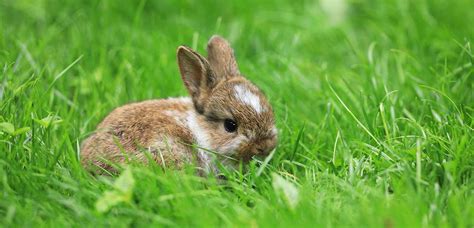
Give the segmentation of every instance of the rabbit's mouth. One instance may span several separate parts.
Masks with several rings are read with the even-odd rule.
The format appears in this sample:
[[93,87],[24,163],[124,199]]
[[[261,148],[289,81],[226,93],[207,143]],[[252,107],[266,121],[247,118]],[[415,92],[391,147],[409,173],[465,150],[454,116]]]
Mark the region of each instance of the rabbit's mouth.
[[224,150],[217,150],[219,151],[217,155],[218,159],[223,165],[238,168],[242,164],[248,164],[252,160],[258,160],[262,161],[266,159],[276,147],[276,139],[266,139],[255,142],[244,141],[238,144],[231,147],[229,146],[218,148],[221,149],[226,149]]

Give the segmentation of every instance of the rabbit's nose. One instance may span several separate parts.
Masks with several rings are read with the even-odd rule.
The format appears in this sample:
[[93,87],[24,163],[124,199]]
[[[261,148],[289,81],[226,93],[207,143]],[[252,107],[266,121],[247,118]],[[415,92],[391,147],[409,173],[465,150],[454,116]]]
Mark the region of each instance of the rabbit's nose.
[[265,156],[265,152],[266,152],[264,148],[260,147],[255,147],[250,151],[252,155],[252,156],[256,156],[258,157],[263,156],[261,157]]
[[261,148],[257,148],[258,154],[264,154],[266,152],[265,149]]
[[276,142],[275,144],[273,140],[267,140],[263,141],[258,142],[258,144],[253,147],[251,151],[254,156],[264,157],[268,156],[271,152],[276,146]]

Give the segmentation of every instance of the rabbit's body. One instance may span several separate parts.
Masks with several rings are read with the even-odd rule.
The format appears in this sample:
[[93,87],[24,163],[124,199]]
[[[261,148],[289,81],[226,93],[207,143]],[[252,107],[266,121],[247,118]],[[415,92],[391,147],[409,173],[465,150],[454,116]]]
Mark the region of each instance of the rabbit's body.
[[169,98],[171,99],[151,100],[130,104],[117,108],[108,115],[99,125],[96,132],[92,135],[83,143],[82,150],[83,162],[89,162],[89,158],[100,158],[102,159],[93,161],[94,164],[106,169],[109,168],[103,159],[114,162],[124,162],[126,158],[123,154],[124,151],[130,153],[132,159],[137,158],[146,162],[148,158],[145,155],[144,151],[149,151],[153,159],[163,165],[172,165],[180,167],[186,163],[192,161],[193,157],[192,148],[187,145],[193,145],[194,137],[187,124],[188,115],[192,115],[194,109],[191,99],[187,98]]
[[234,166],[241,161],[246,162],[256,155],[266,155],[276,146],[277,136],[277,131],[275,127],[272,108],[258,88],[240,74],[232,50],[227,42],[222,38],[215,36],[209,41],[207,59],[190,49],[182,46],[178,50],[178,62],[183,81],[191,96],[190,98],[175,98],[147,101],[125,105],[114,110],[100,123],[95,133],[82,143],[82,161],[85,166],[94,165],[106,170],[112,170],[106,161],[117,162],[125,162],[127,157],[145,162],[149,160],[144,152],[148,151],[154,161],[163,166],[171,165],[179,168],[194,161],[204,173],[217,172],[215,160],[219,160],[223,165]]

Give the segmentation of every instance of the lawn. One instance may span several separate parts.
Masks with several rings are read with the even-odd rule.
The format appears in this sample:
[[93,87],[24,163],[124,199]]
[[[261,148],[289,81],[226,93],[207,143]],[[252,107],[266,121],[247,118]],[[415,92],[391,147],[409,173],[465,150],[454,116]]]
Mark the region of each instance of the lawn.
[[[170,226],[329,227],[474,227],[474,52],[471,46],[474,36],[474,2],[470,0],[401,0],[241,1],[69,0],[2,0],[0,6],[0,226],[44,226],[138,226],[157,225]],[[91,175],[80,166],[80,144],[113,108],[134,101],[187,95],[179,75],[176,59],[176,47],[185,44],[204,54],[207,39],[214,34],[220,34],[232,43],[242,72],[265,92],[273,106],[279,131],[279,145],[269,159],[252,161],[244,171],[225,171],[228,181],[220,184],[214,179],[195,176],[192,167],[180,171],[136,164],[129,165],[116,177]]]

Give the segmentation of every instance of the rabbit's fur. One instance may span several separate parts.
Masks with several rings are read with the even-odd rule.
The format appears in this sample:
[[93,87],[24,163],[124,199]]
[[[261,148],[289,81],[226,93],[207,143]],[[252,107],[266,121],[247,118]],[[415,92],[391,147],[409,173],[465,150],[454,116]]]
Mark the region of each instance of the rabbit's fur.
[[209,57],[205,58],[188,47],[180,46],[177,51],[178,64],[182,78],[191,98],[175,98],[156,100],[152,100],[129,104],[115,109],[100,123],[95,132],[82,143],[82,163],[87,167],[96,166],[106,170],[113,169],[104,161],[119,162],[125,162],[127,158],[135,158],[148,161],[145,151],[149,151],[152,159],[163,166],[174,166],[179,168],[186,164],[196,161],[197,166],[205,173],[217,172],[215,159],[227,166],[233,166],[241,162],[247,162],[254,156],[264,156],[274,149],[277,143],[277,130],[275,126],[272,108],[263,93],[254,85],[240,74],[233,52],[228,42],[219,36],[213,36],[209,41],[207,49]]

